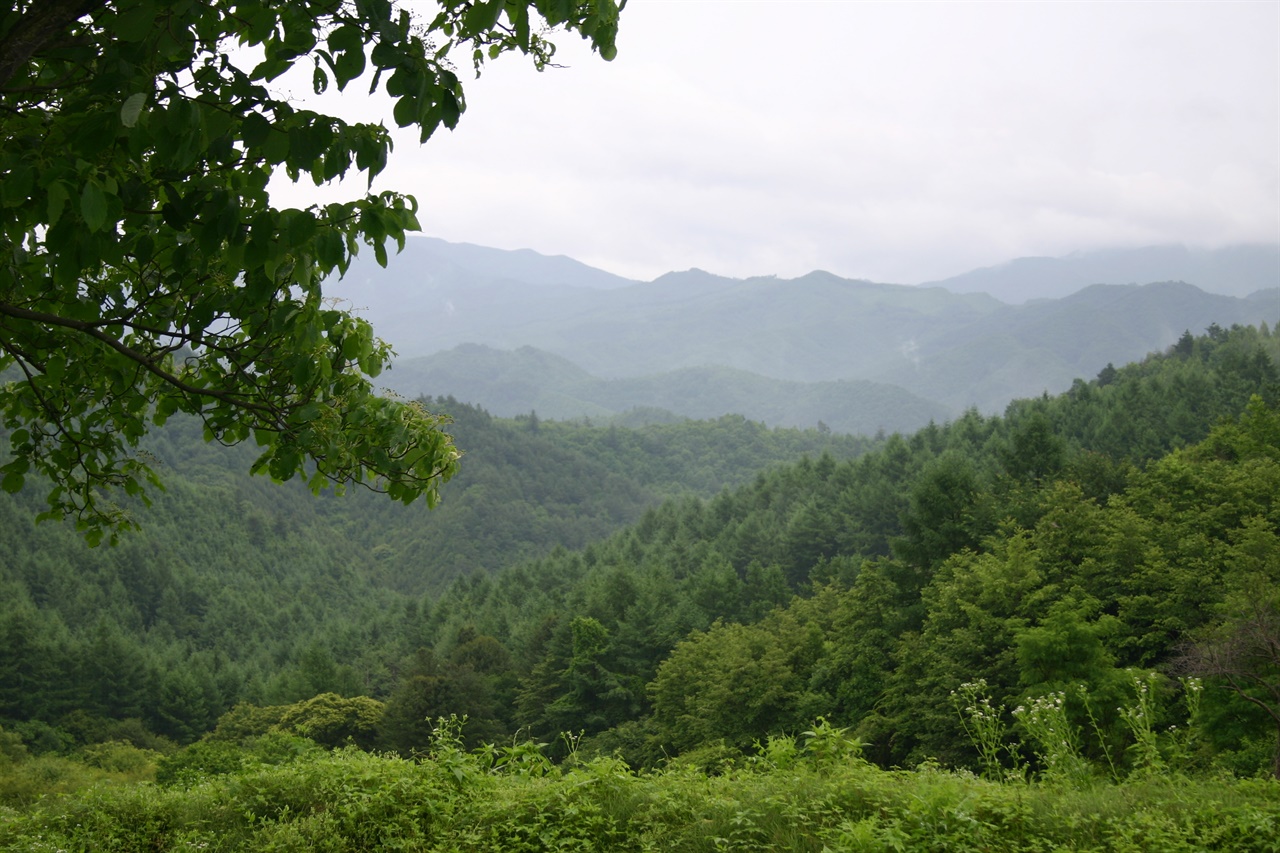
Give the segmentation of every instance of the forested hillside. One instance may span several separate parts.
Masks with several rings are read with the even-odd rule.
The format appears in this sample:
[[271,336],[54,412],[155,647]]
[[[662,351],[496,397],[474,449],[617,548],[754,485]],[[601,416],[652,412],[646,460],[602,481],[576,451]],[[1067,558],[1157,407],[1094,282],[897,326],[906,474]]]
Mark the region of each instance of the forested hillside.
[[0,591],[0,718],[51,742],[98,737],[111,720],[141,719],[150,730],[182,741],[196,736],[236,701],[295,701],[326,690],[387,695],[405,659],[422,643],[417,626],[406,636],[406,614],[417,614],[421,593],[437,594],[456,576],[501,568],[558,548],[579,547],[636,520],[665,497],[712,494],[748,480],[763,467],[826,451],[847,459],[871,446],[873,440],[808,431],[772,430],[739,417],[628,429],[524,419],[503,420],[451,399],[426,401],[430,407],[454,413],[451,429],[467,456],[436,511],[401,506],[364,492],[314,497],[296,482],[281,486],[245,474],[254,450],[205,445],[197,422],[174,419],[154,436],[147,450],[162,464],[167,487],[150,508],[128,507],[143,527],[116,547],[89,549],[69,525],[35,523],[42,496],[37,483],[17,495],[0,494]]
[[[6,500],[5,612],[0,617],[0,715],[37,750],[150,731],[183,742],[200,735],[235,701],[275,707],[329,692],[384,701],[376,742],[409,753],[429,735],[428,717],[466,713],[471,743],[525,730],[551,742],[560,731],[583,731],[589,748],[618,749],[637,765],[715,744],[732,751],[820,716],[857,728],[873,758],[891,764],[932,756],[972,763],[949,706],[950,691],[983,677],[995,699],[1013,702],[1038,691],[1084,681],[1111,708],[1135,666],[1169,670],[1182,643],[1228,618],[1233,594],[1275,556],[1274,409],[1280,389],[1276,335],[1239,326],[1184,340],[1165,354],[1079,382],[1067,395],[1019,401],[1003,417],[966,416],[876,446],[809,433],[769,431],[739,419],[632,430],[526,420],[505,422],[451,401],[433,401],[457,412],[459,444],[474,448],[473,479],[454,500],[469,541],[429,532],[431,520],[353,498],[316,500],[229,472],[227,457],[207,447],[193,456],[181,428],[166,433],[153,452],[185,470],[145,517],[147,531],[114,549],[89,550],[58,526],[31,525],[32,507]],[[1219,690],[1204,707],[1238,722],[1218,730],[1216,750],[1246,755],[1271,735]],[[470,570],[440,593],[414,562],[434,550],[449,553],[451,570]],[[599,540],[519,564],[522,547],[574,537]],[[597,538],[663,492],[682,492],[619,534]],[[808,458],[757,473],[749,484],[700,497],[773,459]],[[1103,713],[1097,723],[1119,744],[1121,723]]]
[[[249,850],[278,838],[348,850],[397,839],[418,849],[503,849],[540,830],[539,850],[662,839],[693,849],[820,849],[949,837],[986,849],[1027,849],[1030,842],[1127,850],[1123,838],[1161,838],[1197,849],[1254,849],[1280,814],[1275,792],[1231,780],[1280,774],[1276,695],[1280,672],[1280,339],[1266,328],[1214,328],[1134,365],[1107,369],[1063,395],[1018,401],[1001,417],[965,416],[868,447],[838,444],[706,498],[696,494],[759,457],[811,450],[817,434],[773,433],[742,421],[675,425],[669,433],[497,419],[460,405],[459,431],[498,454],[551,453],[554,464],[612,459],[598,486],[684,491],[613,536],[494,571],[464,574],[437,595],[388,570],[393,525],[330,497],[293,506],[291,492],[225,474],[226,458],[207,448],[148,514],[148,533],[111,550],[88,551],[55,526],[30,527],[30,506],[3,503],[8,546],[0,621],[0,825],[20,839],[134,837],[148,821],[158,850],[195,838]],[[683,837],[673,796],[694,809],[726,845]],[[514,807],[474,813],[462,791],[483,792]],[[153,777],[162,787],[79,794],[88,784],[128,784]],[[409,792],[451,804],[447,814],[418,815]],[[183,456],[181,432],[167,433],[154,452]],[[947,818],[963,806],[990,815],[970,825]],[[69,794],[50,811],[28,807],[50,791]],[[1035,796],[1050,819],[1008,809]],[[1120,813],[1092,802],[1092,794],[1124,800]],[[985,776],[941,776],[938,763]],[[1045,788],[988,787],[1034,780]],[[910,775],[872,767],[922,767]]]
[[[1066,395],[1017,402],[1003,418],[985,418],[973,412],[950,424],[890,438],[885,447],[849,463],[822,458],[761,475],[751,486],[704,501],[671,502],[607,542],[453,589],[434,605],[438,657],[446,658],[479,634],[502,642],[520,676],[508,726],[525,726],[544,739],[571,725],[638,763],[714,743],[742,749],[769,731],[794,730],[821,714],[857,728],[881,762],[898,763],[930,755],[971,762],[948,696],[962,684],[985,678],[998,700],[1009,700],[1083,681],[1115,700],[1131,666],[1170,668],[1180,644],[1220,619],[1244,556],[1233,550],[1246,541],[1273,570],[1276,521],[1273,428],[1278,381],[1276,337],[1247,328],[1184,340],[1167,354],[1079,383]],[[1243,409],[1259,394],[1242,427],[1222,429],[1204,446],[1211,424]],[[1260,720],[1218,690],[1213,712]],[[1265,726],[1220,747],[1246,750],[1245,737],[1273,740]],[[1041,663],[1033,663],[1033,643],[1043,644]],[[1098,719],[1113,736],[1119,721]]]
[[464,389],[468,396],[496,414],[511,416],[535,411],[544,417],[567,419],[589,418],[609,422],[639,417],[664,417],[670,420],[715,418],[731,412],[774,426],[806,428],[822,425],[835,432],[867,436],[882,432],[910,432],[932,421],[947,420],[951,408],[919,397],[897,386],[863,380],[845,380],[808,383],[780,380],[725,367],[692,367],[653,376],[599,380],[561,357],[526,346],[510,353],[471,343],[431,356],[400,361],[386,377],[387,385],[411,394],[428,389]]

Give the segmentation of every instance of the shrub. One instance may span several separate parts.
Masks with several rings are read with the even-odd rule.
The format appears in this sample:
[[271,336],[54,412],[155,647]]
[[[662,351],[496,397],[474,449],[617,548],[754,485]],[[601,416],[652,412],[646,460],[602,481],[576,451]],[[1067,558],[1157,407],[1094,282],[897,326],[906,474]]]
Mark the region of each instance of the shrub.
[[132,744],[119,741],[109,741],[84,747],[78,753],[79,760],[88,766],[113,772],[134,775],[149,775],[154,768],[157,760],[161,757],[159,753],[149,749],[140,749]]

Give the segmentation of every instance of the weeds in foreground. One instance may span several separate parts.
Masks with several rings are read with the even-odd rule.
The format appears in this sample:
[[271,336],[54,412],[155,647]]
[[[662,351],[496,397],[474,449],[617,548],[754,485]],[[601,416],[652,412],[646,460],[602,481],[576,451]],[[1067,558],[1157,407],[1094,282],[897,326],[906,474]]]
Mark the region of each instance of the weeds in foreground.
[[1066,709],[1066,693],[1060,691],[1033,698],[1027,704],[1018,706],[1012,713],[1026,733],[1040,762],[1042,779],[1055,783],[1078,784],[1091,777],[1091,769],[1087,760],[1083,757],[1079,730],[1069,721]]
[[[950,694],[963,728],[981,762],[984,778],[1008,781],[1029,779],[1033,768],[1023,762],[1021,748],[1034,756],[1039,780],[1060,785],[1084,785],[1095,777],[1095,767],[1084,754],[1081,729],[1072,722],[1068,713],[1068,699],[1078,699],[1112,780],[1120,781],[1122,777],[1112,754],[1110,743],[1086,685],[1080,684],[1070,689],[1032,697],[1009,712],[1025,741],[1020,744],[1004,721],[1005,707],[991,702],[984,679],[962,685]],[[1181,679],[1182,692],[1186,710],[1186,724],[1160,731],[1157,721],[1160,717],[1159,695],[1163,677],[1154,672],[1131,672],[1129,676],[1134,696],[1132,703],[1116,708],[1117,719],[1129,734],[1130,742],[1126,750],[1128,779],[1156,777],[1173,770],[1181,772],[1191,767],[1196,740],[1202,685],[1198,678]]]
[[[963,730],[978,753],[985,778],[995,780],[1019,778],[1023,775],[1023,765],[1016,743],[1012,742],[1008,728],[1003,719],[1004,707],[993,705],[987,692],[988,686],[985,679],[979,679],[973,682],[966,682],[950,694],[952,703],[958,713]],[[1001,759],[1002,753],[1008,756],[1008,766]]]
[[857,741],[823,719],[797,737],[777,736],[764,743],[755,759],[712,773],[680,762],[655,772],[637,772],[615,757],[580,758],[556,766],[545,760],[544,744],[530,743],[468,751],[461,748],[459,720],[441,720],[429,752],[414,760],[347,749],[297,751],[272,764],[247,759],[227,770],[167,786],[147,782],[93,786],[65,796],[0,809],[0,853],[86,850],[347,851],[396,850],[442,853],[601,851],[790,851],[840,853],[868,850],[1028,851],[1082,849],[1103,851],[1174,850],[1268,851],[1280,836],[1280,784],[1265,780],[1191,779],[1169,774],[1133,773],[1120,783],[1094,778],[1072,782],[1073,732],[1064,729],[1063,696],[1055,693],[1013,715],[1020,730],[1035,747],[1046,784],[1028,784],[1027,777],[994,781],[928,764],[914,770],[884,771],[863,761]]

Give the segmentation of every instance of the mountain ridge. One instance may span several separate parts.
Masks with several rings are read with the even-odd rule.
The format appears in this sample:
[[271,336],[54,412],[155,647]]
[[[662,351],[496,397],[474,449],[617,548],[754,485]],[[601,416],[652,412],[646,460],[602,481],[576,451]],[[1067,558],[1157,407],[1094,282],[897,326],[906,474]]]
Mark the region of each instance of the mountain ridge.
[[[1208,292],[1240,297],[1280,285],[1280,244],[1242,244],[1211,250],[1190,249],[1184,246],[1154,246],[1131,249],[1110,249],[1073,253],[1060,257],[1023,257],[920,285],[942,286],[954,292],[985,292],[1012,304],[1021,304],[1033,299],[1060,298],[1092,284],[1138,284],[1169,280],[1185,280]],[[1035,282],[1036,292],[1027,293],[1028,284]]]
[[400,361],[381,380],[404,396],[428,395],[462,397],[501,418],[537,412],[538,417],[565,420],[584,418],[623,422],[633,421],[635,410],[653,410],[651,417],[668,413],[679,418],[700,420],[735,414],[775,427],[813,428],[820,424],[837,433],[866,434],[909,431],[952,415],[946,407],[919,397],[901,388],[865,380],[840,380],[810,383],[771,379],[741,370],[713,365],[693,366],[650,376],[605,379],[593,376],[569,360],[530,346],[508,351],[477,344],[465,344],[443,353]]
[[[711,366],[754,374],[756,383],[864,381],[897,387],[942,406],[949,416],[973,405],[986,412],[998,412],[1012,399],[1066,389],[1076,377],[1094,375],[1109,363],[1124,363],[1171,345],[1183,331],[1280,321],[1280,272],[1274,289],[1252,289],[1265,281],[1272,247],[1239,247],[1211,252],[1159,249],[1086,253],[1062,259],[1019,259],[1006,265],[920,286],[878,283],[816,270],[791,280],[765,275],[736,280],[698,269],[670,272],[647,283],[623,279],[569,260],[415,237],[386,271],[355,270],[339,284],[401,356],[388,384],[404,393],[444,392],[506,411],[514,391],[494,398],[459,381],[466,371],[456,367],[452,378],[433,365],[430,387],[406,385],[412,359],[444,354],[468,343],[513,353],[525,346],[561,357],[597,380],[637,380]],[[1219,257],[1218,269],[1256,270],[1231,284],[1246,296],[1213,293],[1186,279],[1152,279],[1145,285],[1093,282],[1064,296],[1008,303],[988,293],[950,289],[959,285],[973,287],[994,268],[1001,276],[1052,267],[1045,287],[1059,287],[1066,272],[1093,271],[1112,261],[1112,273],[1093,277],[1121,279],[1145,258],[1207,271]],[[595,417],[618,413],[617,401],[591,400],[565,378],[526,377],[532,385],[514,396],[558,414]],[[692,398],[676,402],[675,415],[715,416]],[[663,408],[650,388],[626,406]],[[827,424],[843,419],[815,414]],[[835,396],[847,401],[848,387]],[[816,390],[793,388],[803,396]]]

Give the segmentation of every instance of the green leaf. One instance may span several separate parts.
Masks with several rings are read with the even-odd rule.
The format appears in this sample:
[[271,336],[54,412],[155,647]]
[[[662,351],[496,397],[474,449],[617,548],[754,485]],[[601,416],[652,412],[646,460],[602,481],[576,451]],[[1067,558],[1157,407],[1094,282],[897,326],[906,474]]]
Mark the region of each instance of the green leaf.
[[317,260],[324,269],[330,270],[339,266],[344,258],[344,246],[342,236],[337,230],[331,227],[325,227],[316,235],[315,248]]
[[477,3],[467,10],[464,17],[464,24],[470,30],[477,33],[492,30],[495,26],[505,5],[505,0],[492,0],[488,3]]
[[393,109],[393,116],[398,126],[405,127],[414,123],[418,119],[419,103],[418,99],[407,95],[400,98],[396,103]]
[[309,169],[311,164],[323,152],[323,147],[319,142],[318,136],[310,126],[296,126],[289,129],[288,134],[289,153],[288,160],[288,165],[302,169]]
[[52,228],[59,220],[69,198],[69,194],[65,185],[60,181],[56,181],[47,188],[47,209],[48,225]]
[[322,411],[319,403],[311,402],[304,405],[298,409],[293,420],[299,423],[307,423],[316,420],[320,415]]
[[147,99],[147,94],[139,92],[132,95],[124,101],[120,111],[121,121],[124,126],[130,128],[135,126],[140,116]]
[[16,493],[22,489],[25,479],[22,474],[12,471],[8,471],[0,482],[0,488],[11,494]]
[[142,2],[133,5],[118,15],[111,27],[113,36],[123,42],[141,42],[157,24],[158,19],[154,5],[150,2]]
[[310,241],[317,231],[317,224],[314,216],[309,211],[297,210],[291,210],[288,218],[286,228],[286,239],[289,246],[294,247],[301,246]]
[[[531,46],[530,33],[529,8],[521,2],[514,11],[514,26],[517,43],[522,50],[527,52]],[[513,14],[509,9],[508,14]]]
[[358,77],[364,72],[366,61],[364,49],[364,34],[360,27],[353,24],[349,24],[339,28],[329,35],[327,41],[334,58],[334,68],[340,90],[349,82]]
[[258,64],[251,72],[251,77],[256,80],[271,81],[288,71],[293,64],[289,59],[275,56]]
[[262,143],[262,157],[270,164],[278,164],[288,160],[290,153],[290,134],[272,128]]
[[363,33],[359,26],[352,24],[347,24],[334,30],[327,38],[327,44],[332,52],[337,53],[363,49]]
[[258,112],[250,112],[242,118],[240,136],[247,147],[259,147],[266,141],[271,131],[271,122]]
[[168,418],[178,410],[179,406],[179,402],[178,398],[171,396],[166,396],[157,403],[155,413],[152,421],[158,425],[162,425]]
[[24,163],[11,170],[5,175],[3,183],[0,187],[0,192],[5,207],[17,207],[28,201],[35,182],[35,170],[29,165]]
[[359,77],[365,71],[366,59],[362,46],[345,52],[336,57],[336,71],[340,88],[344,87],[347,83]]
[[102,189],[95,183],[91,181],[84,186],[81,197],[81,213],[86,225],[91,232],[99,232],[105,223],[107,215],[107,201]]
[[348,361],[358,361],[359,357],[367,353],[369,342],[362,339],[358,334],[349,334],[342,338],[342,344],[341,349],[343,358]]

